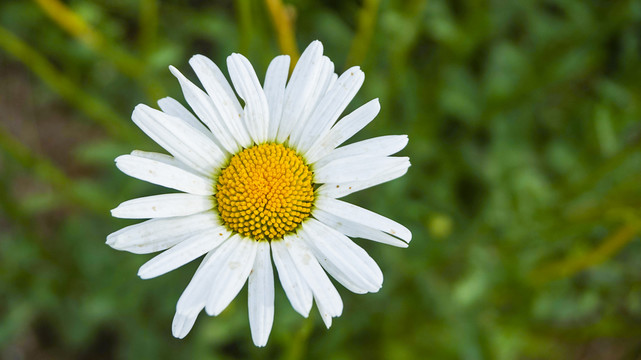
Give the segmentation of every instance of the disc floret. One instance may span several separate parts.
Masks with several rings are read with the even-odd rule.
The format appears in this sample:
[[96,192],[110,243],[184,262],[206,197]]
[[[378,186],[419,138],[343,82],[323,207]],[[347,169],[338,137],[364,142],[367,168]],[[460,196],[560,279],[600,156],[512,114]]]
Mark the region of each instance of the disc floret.
[[216,185],[216,196],[218,210],[223,221],[230,229],[255,240],[271,240],[279,238],[292,231],[310,215],[314,198],[313,175],[301,156],[291,149],[281,144],[261,144],[242,150],[231,158],[229,165],[222,170]]

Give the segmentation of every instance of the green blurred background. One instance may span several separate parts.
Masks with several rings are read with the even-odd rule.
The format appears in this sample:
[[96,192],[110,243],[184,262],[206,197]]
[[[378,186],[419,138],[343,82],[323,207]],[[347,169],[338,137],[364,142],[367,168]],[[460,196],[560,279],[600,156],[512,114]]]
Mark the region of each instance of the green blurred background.
[[[297,0],[155,1],[1,0],[0,17],[0,359],[214,358],[353,359],[639,359],[641,348],[641,1],[592,0],[503,1],[499,0],[399,0],[325,1]],[[187,63],[191,54],[203,53],[225,68],[225,59],[232,51],[246,54],[262,77],[271,58],[283,52],[293,53],[319,38],[339,72],[356,63],[366,72],[366,82],[350,109],[378,96],[383,108],[378,118],[355,138],[409,133],[411,142],[401,154],[410,156],[413,166],[404,178],[350,196],[348,200],[400,221],[411,229],[415,238],[407,250],[357,240],[379,263],[386,277],[380,293],[357,296],[339,287],[346,308],[328,332],[315,311],[305,320],[295,313],[277,284],[275,323],[268,346],[257,350],[250,341],[245,290],[217,319],[202,315],[186,340],[171,337],[171,323],[176,302],[198,263],[146,282],[136,277],[137,268],[150,257],[114,251],[103,243],[107,234],[134,222],[110,218],[109,209],[130,198],[164,192],[162,188],[124,176],[115,167],[112,159],[133,149],[161,150],[129,121],[133,106],[170,95],[182,101],[179,85],[166,68],[171,63],[196,80]]]

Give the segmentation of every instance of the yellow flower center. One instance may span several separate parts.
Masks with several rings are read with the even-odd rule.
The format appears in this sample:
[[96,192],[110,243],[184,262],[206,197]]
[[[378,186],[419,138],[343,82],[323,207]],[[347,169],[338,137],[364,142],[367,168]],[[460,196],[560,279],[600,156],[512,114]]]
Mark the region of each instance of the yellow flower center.
[[314,191],[312,179],[312,173],[301,157],[292,150],[280,144],[262,144],[245,149],[233,156],[228,166],[223,169],[216,186],[216,197],[218,210],[225,225],[244,236],[259,240],[270,240],[282,237],[296,228],[303,220],[309,216],[314,199]]

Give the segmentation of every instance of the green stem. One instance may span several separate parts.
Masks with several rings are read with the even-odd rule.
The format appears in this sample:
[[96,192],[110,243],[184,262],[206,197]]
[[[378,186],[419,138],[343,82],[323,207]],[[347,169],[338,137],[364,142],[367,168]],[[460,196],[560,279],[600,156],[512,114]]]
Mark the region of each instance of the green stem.
[[251,7],[250,0],[236,0],[236,8],[238,15],[238,19],[240,38],[240,42],[239,46],[240,52],[244,54],[248,54],[253,33],[253,29],[251,15]]
[[371,42],[376,24],[377,15],[380,1],[378,0],[365,0],[363,6],[358,15],[358,26],[357,31],[352,42],[351,48],[347,58],[347,66],[351,66],[361,64],[367,55]]
[[158,2],[155,0],[141,0],[140,5],[140,23],[139,46],[145,55],[148,55],[155,46],[158,24]]
[[104,214],[112,206],[112,201],[95,188],[88,188],[86,184],[83,184],[70,178],[60,169],[47,159],[31,152],[28,147],[19,142],[9,133],[4,128],[0,127],[0,148],[24,167],[32,172],[38,179],[49,184],[73,204],[79,205],[87,209],[97,213]]
[[46,59],[34,49],[5,29],[0,26],[0,47],[25,65],[39,77],[42,81],[58,94],[104,128],[108,133],[119,139],[133,142],[141,138],[133,127],[124,122],[125,117],[118,114],[108,105],[97,98],[90,95],[61,73]]
[[298,360],[306,358],[305,356],[310,336],[313,330],[314,326],[314,321],[311,316],[302,321],[303,323],[299,329],[294,335],[287,352],[284,354],[283,358],[289,360]]
[[296,42],[294,32],[294,22],[293,15],[287,9],[281,0],[265,0],[266,5],[275,28],[280,49],[282,53],[290,56],[291,60],[290,67],[290,71],[292,71],[300,55]]
[[570,257],[555,263],[548,264],[535,270],[531,274],[531,278],[538,283],[544,283],[553,280],[572,276],[579,272],[598,265],[613,257],[616,254],[631,241],[632,241],[639,232],[641,228],[639,222],[635,222],[637,223],[625,225],[609,236],[598,246],[587,253],[574,257]]
[[[121,47],[115,42],[111,41],[89,25],[85,20],[66,5],[58,0],[34,0],[44,12],[44,13],[52,19],[58,26],[84,44],[93,51],[106,57],[119,71],[133,79],[139,81],[150,99],[154,100],[160,97],[164,92],[161,85],[152,77],[147,73],[145,63]],[[153,4],[142,4],[143,7],[147,8],[148,23],[143,23],[143,31],[151,31],[146,36],[155,34],[155,23],[157,21]],[[155,3],[151,0],[146,0],[145,3]]]

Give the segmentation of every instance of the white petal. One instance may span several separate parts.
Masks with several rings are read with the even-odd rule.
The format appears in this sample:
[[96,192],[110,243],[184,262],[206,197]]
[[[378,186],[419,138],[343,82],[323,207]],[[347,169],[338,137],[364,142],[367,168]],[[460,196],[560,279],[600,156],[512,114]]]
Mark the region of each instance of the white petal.
[[355,156],[357,157],[341,158],[332,161],[320,168],[314,170],[314,180],[319,183],[335,183],[367,180],[407,163],[409,163],[409,158],[405,157],[390,157],[374,158],[366,156]]
[[314,163],[315,168],[319,168],[334,160],[341,158],[346,158],[356,156],[383,157],[394,154],[401,150],[407,145],[408,141],[407,135],[388,135],[364,140],[335,149],[321,159]]
[[322,98],[315,109],[310,115],[310,119],[307,121],[299,142],[295,143],[296,147],[302,152],[306,152],[315,143],[324,137],[328,132],[359,90],[364,81],[364,73],[357,67],[352,67],[340,76],[335,84]]
[[334,73],[334,65],[328,57],[323,56],[321,60],[321,71],[314,87],[303,110],[293,128],[290,137],[290,144],[297,148],[300,142],[301,138],[307,136],[305,129],[309,121],[314,121],[314,112],[323,110],[317,107],[328,91],[329,85],[332,81]]
[[[231,86],[223,73],[217,65],[210,59],[203,55],[197,54],[191,57],[189,62],[205,89],[218,105],[218,100],[225,101],[231,101],[218,108],[227,110],[221,112],[221,114],[225,112],[238,114],[242,111],[242,107],[239,102]],[[223,96],[219,98],[213,95],[218,95]]]
[[285,98],[282,117],[279,126],[277,138],[277,142],[284,142],[290,134],[295,124],[300,118],[304,110],[307,103],[314,100],[311,97],[317,84],[323,64],[322,59],[322,54],[323,48],[320,41],[313,41],[305,50],[302,54],[293,72],[285,91]]
[[[314,300],[315,300],[323,321],[325,325],[328,329],[330,328],[332,324],[332,320],[333,316],[329,314],[331,314],[331,309],[327,309],[331,306],[331,304],[325,301],[319,300],[317,296],[315,294],[314,296]],[[336,315],[339,316],[341,315]]]
[[192,236],[188,238],[153,258],[147,262],[139,269],[138,274],[142,279],[147,279],[159,276],[171,271],[188,263],[201,256],[220,245],[225,240],[232,235],[223,225],[219,227],[207,230]]
[[207,254],[199,266],[192,279],[177,302],[177,312],[185,314],[189,314],[194,312],[198,313],[204,308],[208,298],[211,293],[211,282],[226,259],[235,249],[233,241],[230,241],[237,236],[232,236]]
[[275,240],[271,242],[273,256],[281,284],[293,308],[304,317],[308,317],[310,311],[312,306],[313,299],[312,292],[293,261],[284,241],[279,240]]
[[213,208],[214,202],[211,196],[207,196],[179,193],[175,194],[164,194],[145,197],[129,200],[122,203],[116,208],[110,211],[113,217],[135,219],[159,218],[192,215]]
[[285,91],[285,88],[289,72],[290,61],[290,57],[286,55],[282,55],[274,58],[271,62],[266,73],[264,85],[264,90],[267,100],[270,112],[269,118],[268,137],[269,141],[275,140],[277,135],[278,129],[282,115]]
[[143,151],[139,150],[133,150],[130,155],[143,158],[165,163],[165,164],[177,167],[195,174],[199,173],[172,156],[165,154],[160,153]]
[[249,276],[248,285],[248,311],[251,333],[254,344],[261,347],[266,345],[272,328],[274,316],[274,285],[273,270],[271,262],[270,249],[270,244],[266,241],[259,241],[257,244],[257,252],[252,271]]
[[170,65],[170,70],[174,76],[178,79],[184,95],[185,99],[196,114],[207,126],[211,131],[221,147],[229,153],[236,153],[240,148],[236,140],[232,135],[228,127],[232,123],[227,119],[223,119],[214,105],[213,100],[202,90],[190,81],[178,70],[174,67]]
[[407,171],[410,165],[409,161],[399,164],[395,167],[389,169],[369,179],[361,181],[351,181],[336,183],[326,183],[318,188],[317,193],[327,197],[335,198],[339,198],[355,192],[393,180],[404,175]]
[[309,248],[305,245],[305,241],[297,234],[284,236],[283,241],[287,248],[296,267],[311,289],[317,304],[321,316],[328,327],[331,325],[331,318],[340,316],[343,308],[343,304],[339,294]]
[[361,238],[378,242],[398,247],[407,248],[408,244],[401,240],[378,230],[358,224],[347,219],[341,218],[320,209],[315,209],[313,213],[314,218],[320,221],[329,227],[334,229],[348,236]]
[[245,106],[243,116],[247,128],[252,138],[255,143],[262,143],[267,140],[269,121],[269,109],[266,97],[256,74],[250,62],[242,55],[235,53],[227,57],[228,70],[234,86],[238,94],[245,102]]
[[327,154],[359,131],[375,118],[380,110],[380,104],[378,99],[374,99],[355,110],[341,119],[331,128],[329,132],[325,135],[308,150],[305,154],[305,158],[311,163],[313,163]]
[[210,175],[218,169],[225,159],[223,154],[219,148],[207,137],[197,130],[178,118],[171,116],[142,104],[135,107],[132,117],[133,121],[150,137],[175,157],[183,163],[205,175]]
[[147,158],[128,155],[124,155],[116,158],[116,166],[124,173],[130,176],[152,183],[192,194],[205,195],[213,195],[214,185],[211,179],[200,176],[163,162],[152,160]]
[[229,131],[241,146],[246,147],[250,145],[251,140],[247,129],[241,120],[242,108],[229,83],[222,72],[215,63],[208,58],[202,55],[194,55],[189,62],[197,75],[214,104],[215,108]]
[[214,275],[216,260],[222,258],[226,255],[219,247],[210,252],[205,256],[188,285],[181,295],[177,303],[176,310],[172,325],[172,333],[174,337],[182,339],[187,335],[193,326],[198,315],[203,309],[210,290],[209,284],[211,279]]
[[[172,330],[175,337],[182,338],[189,332],[194,323],[196,318],[200,312],[204,308],[207,301],[212,295],[212,290],[215,286],[216,278],[223,269],[229,266],[228,259],[234,255],[234,252],[238,250],[238,245],[239,235],[234,235],[219,246],[207,254],[201,263],[192,279],[178,301],[176,308],[176,314],[172,326]],[[253,264],[253,258],[250,264]]]
[[258,242],[250,239],[243,238],[239,236],[234,236],[225,243],[235,248],[222,262],[210,284],[211,290],[206,305],[206,311],[209,315],[216,316],[225,309],[243,287],[252,269],[256,254]]
[[338,76],[335,72],[334,74],[332,74],[328,84],[327,90],[331,90],[331,89],[334,85],[336,82],[338,78]]
[[356,293],[376,292],[382,287],[383,275],[380,269],[373,259],[361,248],[343,234],[314,219],[308,219],[301,230],[304,234],[303,239],[327,272],[349,290]]
[[335,199],[323,197],[318,197],[315,204],[317,208],[332,214],[338,217],[350,220],[355,223],[385,232],[407,242],[411,241],[412,234],[407,228],[400,224],[376,213],[349,203]]
[[337,76],[334,72],[335,66],[329,57],[323,55],[322,60],[322,68],[316,85],[314,88],[309,101],[306,105],[305,109],[303,113],[305,118],[307,118],[320,102],[325,94],[330,90],[337,78]]
[[186,313],[176,312],[172,324],[172,332],[173,336],[179,339],[183,339],[190,331],[193,327],[200,311],[191,311],[193,312]]
[[112,248],[139,254],[149,253],[163,250],[168,248],[199,232],[220,226],[215,213],[207,211],[202,213],[181,217],[176,217],[156,219],[151,219],[144,222],[126,227],[109,235],[106,242]]
[[187,109],[178,101],[170,97],[166,97],[158,100],[157,102],[161,110],[167,114],[173,116],[177,117],[181,119],[208,137],[213,140],[214,138],[213,134]]

